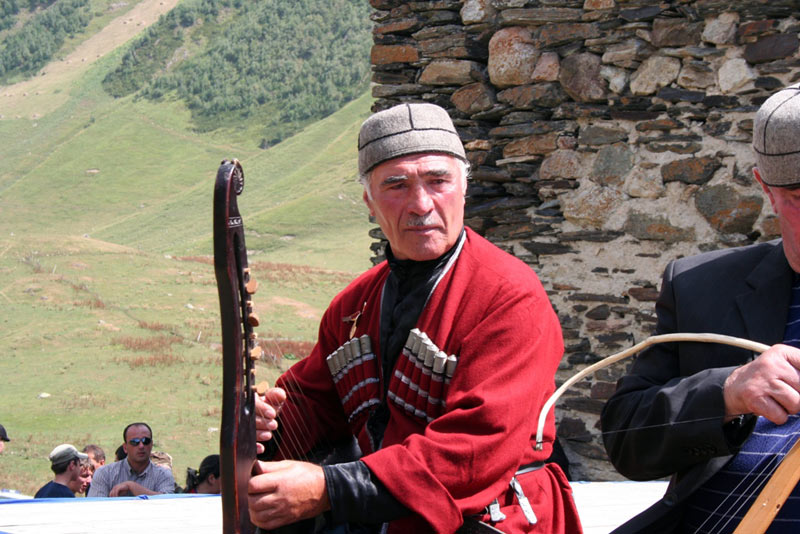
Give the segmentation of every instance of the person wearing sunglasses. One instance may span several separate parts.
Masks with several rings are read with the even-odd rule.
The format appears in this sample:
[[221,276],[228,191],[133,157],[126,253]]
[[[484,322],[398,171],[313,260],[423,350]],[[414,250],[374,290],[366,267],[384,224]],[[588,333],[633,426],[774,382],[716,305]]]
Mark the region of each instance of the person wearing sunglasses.
[[174,492],[175,484],[171,470],[153,464],[150,458],[153,444],[152,431],[148,424],[141,422],[129,424],[123,431],[124,442],[123,447],[127,455],[126,459],[99,467],[95,472],[89,492],[88,497],[108,497],[152,495]]

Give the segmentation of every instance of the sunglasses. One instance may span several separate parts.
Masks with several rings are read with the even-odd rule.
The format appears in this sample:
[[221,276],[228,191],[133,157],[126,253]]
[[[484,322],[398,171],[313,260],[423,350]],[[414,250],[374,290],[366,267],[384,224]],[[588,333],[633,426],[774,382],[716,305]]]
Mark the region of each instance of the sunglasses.
[[140,443],[146,446],[151,444],[152,442],[152,438],[148,437],[145,437],[141,438],[134,438],[128,441],[130,445],[135,447],[139,445]]

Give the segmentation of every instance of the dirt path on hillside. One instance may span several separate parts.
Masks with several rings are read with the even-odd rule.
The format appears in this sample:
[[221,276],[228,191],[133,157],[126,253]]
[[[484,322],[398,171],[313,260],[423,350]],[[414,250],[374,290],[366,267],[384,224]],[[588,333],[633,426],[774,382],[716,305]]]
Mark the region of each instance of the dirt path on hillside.
[[112,21],[99,32],[82,43],[62,61],[52,61],[31,79],[0,89],[0,119],[23,118],[36,119],[56,109],[69,98],[68,91],[62,90],[86,72],[95,61],[117,48],[157,21],[159,17],[176,6],[179,0],[143,0],[128,12]]

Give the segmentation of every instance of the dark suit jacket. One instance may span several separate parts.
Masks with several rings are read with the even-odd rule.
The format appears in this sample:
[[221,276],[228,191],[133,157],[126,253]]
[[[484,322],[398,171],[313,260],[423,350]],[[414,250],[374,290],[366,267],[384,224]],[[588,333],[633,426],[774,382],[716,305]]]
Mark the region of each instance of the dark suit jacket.
[[[723,466],[738,449],[754,427],[755,417],[749,416],[740,424],[724,424],[723,384],[730,371],[754,357],[751,352],[726,345],[703,343],[670,343],[652,346],[637,358],[629,374],[620,380],[616,392],[605,406],[601,418],[606,449],[612,462],[621,474],[635,480],[649,480],[671,476],[667,492],[661,500],[616,530],[616,534],[643,532],[650,534],[675,531],[681,519],[684,499]],[[657,334],[678,333],[715,333],[745,338],[770,345],[782,342],[789,303],[793,275],[779,240],[746,247],[716,251],[671,262],[665,271],[657,305]]]

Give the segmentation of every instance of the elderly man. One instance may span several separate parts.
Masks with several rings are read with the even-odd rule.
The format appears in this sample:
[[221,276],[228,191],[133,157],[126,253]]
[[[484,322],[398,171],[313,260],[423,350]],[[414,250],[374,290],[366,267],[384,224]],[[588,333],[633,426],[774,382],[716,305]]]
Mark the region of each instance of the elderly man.
[[[724,345],[685,343],[654,346],[640,356],[605,407],[602,419],[606,447],[613,464],[627,477],[639,480],[673,476],[664,498],[615,532],[733,532],[775,465],[789,449],[800,432],[800,327],[800,112],[800,86],[794,85],[771,96],[756,114],[753,135],[756,164],[755,175],[779,219],[782,239],[740,248],[717,251],[675,261],[666,268],[657,307],[657,334],[680,332],[711,332],[752,339],[773,346],[759,356]],[[769,532],[797,532],[800,527],[799,489],[781,510]]]
[[43,486],[35,493],[34,498],[75,498],[75,492],[80,490],[82,484],[81,473],[81,465],[83,461],[89,459],[87,455],[79,452],[72,444],[62,444],[53,449],[49,456],[51,464],[51,469],[55,475],[54,479]]
[[[488,528],[486,522],[506,532],[575,533],[581,530],[568,483],[558,465],[546,463],[555,434],[552,416],[546,430],[548,444],[542,451],[533,449],[536,415],[554,387],[554,374],[563,352],[560,325],[542,287],[532,269],[463,226],[468,169],[464,148],[447,111],[432,104],[403,104],[375,114],[363,123],[359,137],[359,168],[366,204],[388,239],[387,260],[360,276],[332,301],[321,322],[318,342],[310,355],[293,366],[257,404],[259,439],[266,440],[266,456],[277,461],[259,462],[249,484],[249,513],[256,524],[269,529],[323,513],[329,526],[358,524],[366,532],[378,532],[388,523],[388,532],[456,532],[466,520],[471,527]],[[320,466],[300,460],[321,445],[338,442],[356,437],[361,456],[351,461],[330,461]]]
[[93,476],[87,497],[109,497],[151,495],[167,493],[174,493],[175,482],[171,470],[156,465],[151,462],[151,453],[153,445],[152,430],[146,423],[139,422],[128,425],[123,432],[124,443],[123,447],[127,455],[125,459],[120,461],[98,467]]

